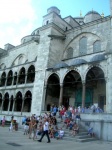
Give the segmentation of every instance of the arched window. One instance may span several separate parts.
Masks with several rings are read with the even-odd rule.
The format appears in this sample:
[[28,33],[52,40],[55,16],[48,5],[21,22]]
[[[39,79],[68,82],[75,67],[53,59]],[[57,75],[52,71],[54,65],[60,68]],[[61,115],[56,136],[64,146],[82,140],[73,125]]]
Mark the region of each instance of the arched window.
[[8,110],[9,100],[9,94],[7,92],[4,97],[3,108],[4,111],[7,111]]
[[101,50],[101,43],[98,39],[98,41],[95,41],[93,45],[93,53],[98,52],[102,51]]
[[19,91],[16,95],[15,107],[15,111],[20,112],[22,108],[22,93]]
[[28,69],[27,76],[27,83],[33,83],[35,78],[35,68],[32,64]]
[[14,80],[13,85],[16,85],[17,81],[17,72],[15,72],[14,76]]
[[19,74],[18,84],[24,84],[25,82],[25,69],[26,68],[22,67]]
[[82,37],[79,42],[79,55],[83,55],[87,54],[87,38],[86,37]]
[[74,57],[73,56],[73,48],[69,48],[67,51],[67,59]]
[[32,96],[31,92],[29,91],[27,91],[25,95],[24,105],[23,110],[23,112],[30,112],[31,110]]
[[1,86],[5,86],[6,78],[6,73],[4,71],[1,76]]
[[10,70],[7,77],[7,86],[13,85],[12,84],[13,74],[12,70]]
[[1,109],[2,101],[2,94],[0,92],[0,107]]

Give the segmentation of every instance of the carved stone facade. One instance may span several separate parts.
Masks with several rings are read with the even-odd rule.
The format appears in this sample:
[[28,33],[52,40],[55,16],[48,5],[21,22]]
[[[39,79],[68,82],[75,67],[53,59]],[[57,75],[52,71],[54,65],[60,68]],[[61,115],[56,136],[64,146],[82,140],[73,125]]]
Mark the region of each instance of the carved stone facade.
[[[110,16],[101,16],[98,12],[94,11],[90,11],[83,17],[73,17],[69,16],[63,19],[60,14],[60,10],[56,7],[52,7],[47,10],[47,14],[43,18],[43,22],[42,27],[36,29],[28,36],[23,37],[21,41],[21,45],[15,46],[8,44],[5,45],[5,49],[0,49],[0,100],[1,116],[5,115],[9,116],[14,115],[19,121],[23,115],[28,115],[35,114],[40,115],[41,111],[49,111],[51,105],[56,105],[58,106],[62,104],[67,107],[71,105],[75,107],[80,106],[84,107],[88,107],[93,104],[97,105],[103,109],[107,113],[112,113],[112,70],[111,72],[112,64],[112,41],[111,43],[112,35],[112,9],[110,11]],[[112,0],[110,0],[110,8],[112,8]]]

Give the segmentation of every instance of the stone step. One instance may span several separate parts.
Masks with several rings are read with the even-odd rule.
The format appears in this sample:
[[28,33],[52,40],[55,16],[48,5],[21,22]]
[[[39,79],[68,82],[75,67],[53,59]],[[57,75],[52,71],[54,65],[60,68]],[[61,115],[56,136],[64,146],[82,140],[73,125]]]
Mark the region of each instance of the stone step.
[[76,141],[77,139],[73,137],[67,136],[68,137],[64,136],[63,139],[63,140],[72,141]]
[[75,140],[78,142],[88,142],[93,141],[97,141],[99,139],[90,137],[89,138],[79,139]]
[[90,135],[86,135],[88,134],[84,135],[76,135],[76,138],[79,139],[84,139],[91,138]]

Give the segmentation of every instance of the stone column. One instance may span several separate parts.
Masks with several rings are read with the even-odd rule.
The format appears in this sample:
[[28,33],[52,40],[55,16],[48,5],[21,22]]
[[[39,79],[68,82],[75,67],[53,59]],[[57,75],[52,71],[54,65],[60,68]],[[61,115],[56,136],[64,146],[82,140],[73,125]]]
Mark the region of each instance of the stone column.
[[108,113],[112,113],[112,71],[109,69],[112,68],[112,55],[111,57],[112,53],[111,55],[108,55],[107,58],[107,68],[106,66],[107,72],[106,85],[106,112]]
[[23,111],[24,105],[25,97],[24,99],[23,97],[22,103],[21,112],[21,116]]
[[11,101],[11,99],[9,99],[8,111],[8,115],[9,113]]
[[46,110],[45,109],[45,105],[46,101],[45,102],[46,98],[46,93],[47,87],[48,86],[44,85],[43,97],[42,104],[42,111]]
[[110,14],[112,17],[112,0],[110,0]]
[[14,98],[13,101],[12,113],[13,114],[15,108],[15,104],[16,98]]
[[12,80],[12,84],[11,85],[15,84],[14,83],[14,76],[13,74]]
[[2,98],[1,110],[1,114],[3,109],[3,104],[4,100]]
[[63,98],[63,83],[61,83],[60,86],[60,91],[59,102],[59,106],[63,105],[62,104]]
[[18,85],[19,75],[17,75],[16,86]]
[[86,107],[85,106],[85,99],[86,89],[86,85],[84,81],[82,84],[82,108]]
[[27,81],[27,72],[25,75],[25,85]]
[[7,85],[7,76],[5,82],[5,88]]

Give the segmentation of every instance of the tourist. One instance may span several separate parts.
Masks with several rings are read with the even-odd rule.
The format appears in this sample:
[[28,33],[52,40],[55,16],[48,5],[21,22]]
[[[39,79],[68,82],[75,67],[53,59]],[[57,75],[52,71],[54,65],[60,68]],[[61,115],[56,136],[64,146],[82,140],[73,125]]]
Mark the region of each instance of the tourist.
[[50,140],[48,132],[49,128],[49,124],[48,119],[45,119],[45,121],[43,127],[43,132],[41,137],[39,141],[38,139],[38,142],[41,142],[44,136],[46,135],[48,140],[47,144],[48,143],[50,143]]
[[5,115],[2,120],[2,127],[6,126],[5,125],[5,120],[6,122]]

